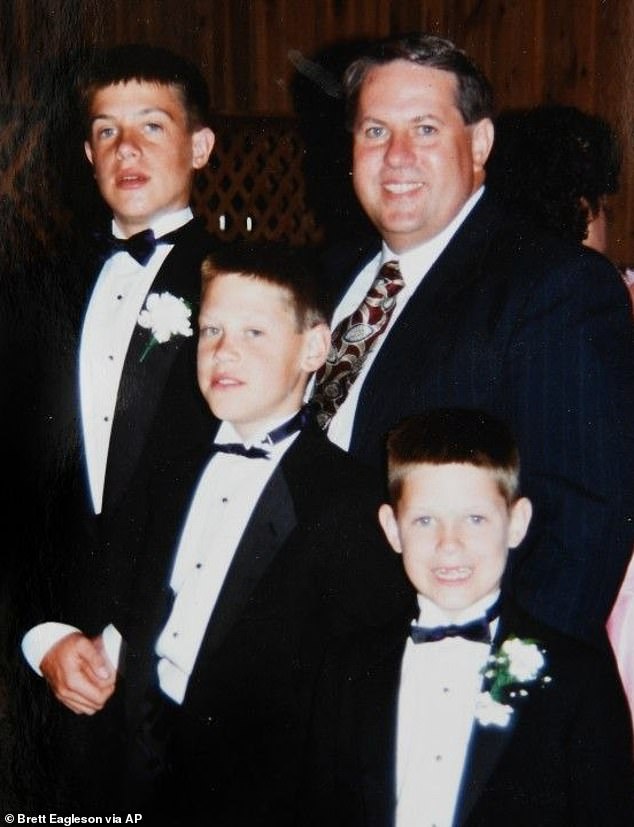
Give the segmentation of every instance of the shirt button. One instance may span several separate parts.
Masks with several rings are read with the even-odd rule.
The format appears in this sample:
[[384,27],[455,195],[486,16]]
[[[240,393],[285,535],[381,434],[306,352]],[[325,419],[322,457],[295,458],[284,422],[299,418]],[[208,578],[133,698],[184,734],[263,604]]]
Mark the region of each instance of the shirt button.
[[202,567],[202,563],[198,562],[195,567],[197,568],[195,569],[201,569]]
[[119,301],[123,299],[123,295],[122,294],[118,294],[116,297]]
[[442,755],[439,754],[435,756],[436,763],[442,761]]
[[227,497],[223,497],[222,499],[222,503],[226,504],[227,502],[228,504],[228,499]]
[[180,634],[176,631],[175,630],[172,634],[172,635],[173,638],[177,638],[179,635]]

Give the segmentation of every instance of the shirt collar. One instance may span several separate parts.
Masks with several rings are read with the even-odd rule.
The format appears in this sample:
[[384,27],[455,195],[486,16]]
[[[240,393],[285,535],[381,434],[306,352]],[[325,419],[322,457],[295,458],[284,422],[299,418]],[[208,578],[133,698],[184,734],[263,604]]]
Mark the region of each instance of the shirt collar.
[[287,439],[296,436],[298,432],[296,431],[273,446],[266,440],[267,434],[293,417],[300,408],[282,416],[271,419],[265,424],[255,433],[254,437],[246,441],[240,436],[233,425],[227,421],[222,421],[216,435],[214,442],[219,444],[230,443],[240,443],[248,447],[263,447],[270,451],[281,445],[286,445]]
[[418,624],[428,627],[432,627],[440,625],[462,625],[478,618],[484,615],[488,608],[494,604],[500,594],[500,590],[498,588],[496,591],[485,596],[453,617],[448,617],[445,612],[428,598],[422,595],[418,594],[418,601],[420,612],[418,620]]
[[400,272],[406,284],[435,261],[447,245],[454,234],[469,214],[481,197],[484,191],[483,185],[471,195],[451,222],[435,236],[416,247],[399,254],[394,253],[384,241],[382,246],[381,263],[395,259],[399,261]]
[[[193,218],[193,213],[190,206],[182,209],[159,217],[149,225],[148,229],[152,230],[156,238],[180,228]],[[120,238],[124,237],[114,218],[112,221],[112,232],[115,237]]]

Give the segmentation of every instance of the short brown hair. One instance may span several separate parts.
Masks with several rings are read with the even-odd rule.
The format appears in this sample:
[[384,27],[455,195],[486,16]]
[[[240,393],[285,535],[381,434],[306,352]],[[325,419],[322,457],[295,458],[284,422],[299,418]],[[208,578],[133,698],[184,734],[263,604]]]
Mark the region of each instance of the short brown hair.
[[511,431],[505,422],[481,410],[462,408],[438,408],[405,419],[389,433],[387,441],[388,484],[391,503],[395,505],[400,497],[405,476],[415,465],[469,464],[492,471],[500,492],[509,506],[519,498],[519,476],[520,466],[518,449]]
[[325,293],[320,284],[317,270],[314,264],[315,255],[310,250],[291,246],[282,242],[252,242],[240,241],[221,245],[206,257],[202,265],[202,289],[203,295],[208,284],[215,278],[222,275],[235,274],[260,280],[279,286],[287,292],[296,317],[298,331],[301,332],[322,323],[328,324],[330,315]]
[[99,90],[111,85],[124,84],[132,81],[154,83],[160,86],[170,86],[176,89],[186,113],[189,130],[195,131],[209,124],[210,114],[209,90],[206,81],[196,66],[184,58],[166,49],[145,44],[124,44],[95,51],[86,65],[77,82],[77,90],[85,134],[90,135],[90,110],[95,95]]
[[346,98],[348,127],[352,129],[356,117],[359,94],[366,76],[374,67],[400,60],[445,71],[454,75],[456,79],[456,105],[466,125],[470,125],[493,115],[494,108],[492,87],[483,73],[470,57],[449,40],[433,35],[417,32],[406,35],[386,38],[374,42],[369,49],[350,64],[344,73],[343,84]]

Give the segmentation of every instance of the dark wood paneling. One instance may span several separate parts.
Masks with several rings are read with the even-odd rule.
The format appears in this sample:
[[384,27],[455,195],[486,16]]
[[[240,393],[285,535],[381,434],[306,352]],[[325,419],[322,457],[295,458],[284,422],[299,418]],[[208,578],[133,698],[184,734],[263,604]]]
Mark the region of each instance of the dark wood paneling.
[[[32,81],[41,62],[70,52],[83,45],[139,40],[167,46],[196,60],[207,77],[216,109],[231,114],[293,115],[297,58],[311,59],[348,41],[423,28],[452,38],[478,61],[493,82],[499,106],[527,106],[545,101],[572,104],[605,117],[620,128],[626,145],[621,192],[614,200],[615,220],[611,254],[620,261],[634,261],[634,179],[631,140],[633,120],[630,89],[634,87],[629,50],[634,32],[630,0],[445,0],[235,0],[4,0],[0,33],[1,56],[0,89],[7,104],[26,104],[43,93]],[[0,136],[0,171],[6,171],[11,150],[11,130]]]

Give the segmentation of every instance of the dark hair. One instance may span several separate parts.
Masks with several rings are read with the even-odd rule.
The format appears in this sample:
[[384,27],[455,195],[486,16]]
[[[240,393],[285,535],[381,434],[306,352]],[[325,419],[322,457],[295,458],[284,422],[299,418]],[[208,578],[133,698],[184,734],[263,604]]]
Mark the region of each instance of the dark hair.
[[511,109],[501,113],[496,120],[494,145],[486,165],[486,181],[507,203],[529,214],[540,226],[572,239],[582,242],[587,235],[589,221],[599,212],[602,197],[617,191],[621,162],[621,149],[616,134],[607,121],[573,107],[552,104],[523,109]]
[[391,502],[396,504],[401,494],[404,477],[413,467],[420,464],[442,465],[447,464],[469,464],[489,470],[493,473],[500,492],[509,506],[519,498],[519,453],[513,436],[508,426],[501,420],[481,410],[457,408],[441,408],[432,410],[407,418],[390,431],[387,441],[388,479]]
[[288,292],[296,317],[298,330],[302,331],[321,323],[328,324],[330,313],[314,262],[316,257],[310,250],[291,246],[285,243],[269,241],[255,242],[239,241],[220,246],[206,257],[202,265],[202,289],[203,295],[208,284],[217,277],[230,274],[235,274],[264,281],[282,288]]
[[177,89],[187,115],[189,127],[192,131],[209,124],[209,90],[206,82],[194,64],[167,49],[143,44],[126,44],[96,51],[79,77],[77,87],[85,134],[90,134],[90,110],[95,93],[107,86],[131,81],[155,83],[164,86],[172,86]]
[[374,67],[400,60],[449,72],[456,76],[456,105],[466,125],[493,116],[493,92],[489,82],[482,72],[463,50],[459,50],[450,40],[423,33],[412,33],[407,35],[386,38],[375,42],[364,54],[353,61],[344,72],[343,82],[347,103],[347,125],[352,128],[356,116],[360,91],[367,74]]

